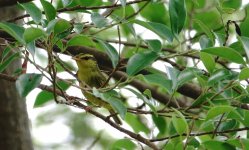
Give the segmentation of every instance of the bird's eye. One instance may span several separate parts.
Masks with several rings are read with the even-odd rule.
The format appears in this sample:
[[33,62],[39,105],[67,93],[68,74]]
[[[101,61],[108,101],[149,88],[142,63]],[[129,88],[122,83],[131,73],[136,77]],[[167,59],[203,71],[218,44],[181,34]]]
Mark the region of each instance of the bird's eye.
[[82,59],[87,60],[88,60],[92,57],[85,57]]

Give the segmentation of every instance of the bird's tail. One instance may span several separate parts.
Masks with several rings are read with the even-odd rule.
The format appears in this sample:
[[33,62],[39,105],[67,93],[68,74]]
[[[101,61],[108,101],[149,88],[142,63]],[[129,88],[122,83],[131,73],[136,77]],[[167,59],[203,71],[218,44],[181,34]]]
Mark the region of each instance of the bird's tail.
[[109,109],[110,114],[111,114],[113,119],[115,122],[116,123],[120,125],[122,125],[122,123],[120,119],[116,114],[116,113],[113,109]]

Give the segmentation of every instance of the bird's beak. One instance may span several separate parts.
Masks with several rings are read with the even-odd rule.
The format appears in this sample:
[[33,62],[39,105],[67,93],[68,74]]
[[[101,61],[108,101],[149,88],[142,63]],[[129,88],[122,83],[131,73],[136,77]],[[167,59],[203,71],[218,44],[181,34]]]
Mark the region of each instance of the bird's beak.
[[77,61],[81,60],[75,56],[71,58],[74,60]]

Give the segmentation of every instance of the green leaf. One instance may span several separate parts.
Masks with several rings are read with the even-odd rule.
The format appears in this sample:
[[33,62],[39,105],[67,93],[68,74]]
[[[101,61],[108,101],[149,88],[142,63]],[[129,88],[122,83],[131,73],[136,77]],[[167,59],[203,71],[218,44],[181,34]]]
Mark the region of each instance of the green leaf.
[[178,74],[177,79],[177,85],[178,87],[194,79],[195,78],[197,77],[195,76],[202,74],[202,71],[198,69],[194,68],[187,68],[185,69]]
[[111,150],[117,150],[121,149],[119,150],[123,149],[130,150],[135,150],[137,148],[136,144],[131,141],[132,140],[126,139],[122,139],[115,141],[112,145],[110,149]]
[[31,28],[27,28],[24,32],[23,36],[26,43],[28,43],[34,41],[39,38],[45,35],[45,33],[43,32],[44,31],[38,28],[30,27]]
[[98,13],[95,12],[91,14],[91,19],[94,24],[97,28],[101,28],[107,26],[108,22],[107,19]]
[[67,46],[84,46],[91,47],[95,47],[96,45],[91,38],[85,35],[78,35],[76,36],[75,36],[72,38],[67,42]]
[[181,112],[176,109],[172,108],[177,114],[178,117],[175,116],[177,115],[173,115],[172,117],[172,121],[173,125],[175,128],[178,134],[180,134],[180,135],[186,132],[188,132],[188,124],[185,118],[182,114]]
[[164,118],[164,117],[153,115],[152,116],[153,122],[154,122],[159,131],[159,133],[163,135],[163,133],[164,135],[167,129],[167,127],[166,120]]
[[150,74],[148,75],[144,75],[145,80],[146,80],[151,83],[153,83],[157,85],[159,85],[167,89],[169,93],[170,92],[172,91],[172,81],[166,78],[166,76],[161,74]]
[[74,23],[74,31],[78,34],[80,34],[83,30],[84,24],[80,23]]
[[244,110],[244,120],[243,124],[246,126],[249,126],[249,120],[248,122],[249,118],[249,111],[248,110]]
[[4,71],[8,66],[9,64],[15,60],[15,59],[20,57],[20,54],[19,53],[15,53],[10,56],[0,64],[0,73]]
[[218,82],[231,76],[232,76],[232,73],[229,71],[225,69],[218,69],[220,70],[216,70],[209,78],[208,81],[208,85],[212,86],[213,84],[218,83]]
[[241,143],[241,138],[236,138],[238,139],[229,139],[225,142],[227,143],[234,146],[239,148],[242,149],[243,144],[241,144],[242,142]]
[[202,35],[199,40],[199,41],[201,48],[201,49],[205,49],[213,46],[213,44],[211,40],[205,35]]
[[56,15],[56,10],[50,2],[44,0],[40,0],[41,3],[43,7],[47,20],[50,21],[54,19],[55,19]]
[[127,71],[126,69],[127,74],[131,76],[134,75],[149,65],[155,61],[153,60],[156,60],[158,56],[158,54],[153,51],[147,52],[149,51],[145,51],[145,52],[138,53],[132,56],[128,61],[127,66]]
[[42,13],[40,9],[32,2],[27,2],[29,3],[24,3],[20,4],[33,19],[36,24],[39,24],[41,20],[42,16]]
[[202,21],[195,19],[194,22],[201,28],[204,33],[208,36],[212,43],[213,46],[215,42],[215,37],[213,33]]
[[50,33],[55,31],[54,30],[55,25],[59,19],[55,19],[51,21],[50,21],[47,26],[46,33],[48,34],[52,34]]
[[206,119],[207,120],[209,120],[219,115],[226,113],[228,113],[234,110],[235,108],[231,106],[214,106],[211,108],[210,109],[207,114]]
[[33,57],[35,54],[36,46],[35,45],[35,41],[34,41],[27,43],[26,46],[28,50],[32,55]]
[[24,28],[12,23],[4,22],[0,22],[0,28],[1,28],[13,37],[18,41],[19,41],[19,42],[24,44],[25,43],[23,39]]
[[221,131],[234,129],[235,128],[237,127],[238,123],[235,119],[231,119],[233,120],[229,120],[220,124],[219,130]]
[[101,40],[98,40],[98,41],[100,45],[107,54],[111,60],[112,62],[113,67],[114,67],[118,64],[119,58],[119,54],[118,54],[116,49],[111,45],[110,44],[105,42]]
[[211,54],[216,55],[223,58],[239,64],[245,64],[245,60],[244,62],[243,58],[238,52],[231,48],[227,47],[210,47],[212,48],[208,48],[201,51],[201,52],[205,52]]
[[245,68],[243,69],[242,69],[239,75],[239,80],[245,80],[249,78],[249,68]]
[[150,91],[147,89],[142,93],[145,95],[143,95],[139,92],[136,91],[136,90],[129,88],[125,88],[130,91],[137,96],[137,98],[141,99],[141,101],[142,99],[144,103],[149,106],[149,107],[153,112],[153,113],[157,115],[156,109],[152,103],[153,101],[153,99],[152,99]]
[[141,121],[140,117],[139,117],[136,115],[129,113],[127,113],[125,120],[130,126],[136,134],[137,133],[143,132],[147,134],[150,133],[150,129]]
[[193,107],[199,106],[205,102],[207,102],[209,98],[213,96],[213,94],[211,93],[205,93],[203,94],[202,94],[191,104],[190,108],[195,108]]
[[41,74],[37,74],[31,73],[33,74],[24,74],[20,75],[16,81],[16,86],[17,90],[20,95],[20,96],[25,97],[35,88],[39,85],[41,81],[43,76]]
[[172,121],[174,126],[178,134],[181,135],[187,131],[187,124],[186,120],[182,119],[183,118],[178,118],[174,115],[173,114]]
[[201,52],[200,54],[200,58],[205,67],[208,71],[210,73],[212,73],[215,68],[215,61],[212,55],[209,54],[204,52]]
[[149,49],[150,49],[156,52],[160,52],[162,48],[161,42],[158,40],[154,39],[152,40],[146,40],[146,42],[148,45]]
[[180,72],[180,71],[174,68],[170,67],[167,67],[166,65],[166,70],[168,77],[172,82],[172,90],[175,90],[177,88],[178,80],[177,79]]
[[171,27],[172,32],[176,35],[179,34],[184,26],[186,18],[186,11],[185,0],[170,0],[169,3],[169,12]]
[[[161,5],[163,4],[159,2],[153,2],[155,3],[151,2],[153,3],[148,3],[144,9],[140,12],[139,13],[144,19],[145,17],[145,20],[152,22],[162,23],[163,24],[169,24],[170,22],[169,16],[169,12],[167,10],[165,5]],[[142,8],[144,4],[143,3],[139,3],[141,4],[138,4],[139,8]]]
[[72,26],[68,21],[63,19],[59,19],[59,21],[58,19],[54,26],[54,33],[57,34],[67,31],[68,29],[72,27]]
[[44,91],[40,92],[37,96],[33,107],[35,108],[43,106],[45,104],[50,101],[54,99],[54,97],[53,93],[47,91]]
[[93,92],[94,96],[99,97],[103,100],[109,103],[112,107],[113,108],[119,113],[121,118],[124,119],[125,119],[126,114],[127,110],[127,109],[121,101],[116,91],[112,90],[102,93],[101,93],[95,88],[93,88]]
[[236,150],[234,149],[236,148],[231,145],[220,141],[210,140],[211,141],[207,141],[202,144],[204,145],[206,149],[211,150]]
[[162,38],[167,40],[168,42],[172,42],[173,40],[173,35],[171,31],[166,25],[159,23],[151,22],[147,22],[139,20],[137,20],[133,21],[133,22],[142,26],[150,30],[155,33]]
[[238,35],[238,38],[242,45],[245,51],[247,58],[248,60],[249,58],[249,38],[247,37],[241,36],[240,38]]
[[110,92],[106,92],[104,93],[103,94],[103,100],[104,100],[110,104],[111,104],[112,107],[119,113],[121,118],[124,119],[125,119],[126,114],[127,110],[127,109],[121,101],[121,99],[117,97],[115,97],[111,95],[110,96]]
[[[49,92],[44,90],[40,92],[37,96],[35,100],[34,106],[33,106],[34,108],[43,106],[45,104],[50,101],[54,99],[54,96],[52,92]],[[58,81],[57,83],[60,88],[64,91],[66,91],[70,86],[70,84],[64,81]],[[76,80],[69,80],[70,82],[74,82]],[[52,87],[51,85],[50,87]]]

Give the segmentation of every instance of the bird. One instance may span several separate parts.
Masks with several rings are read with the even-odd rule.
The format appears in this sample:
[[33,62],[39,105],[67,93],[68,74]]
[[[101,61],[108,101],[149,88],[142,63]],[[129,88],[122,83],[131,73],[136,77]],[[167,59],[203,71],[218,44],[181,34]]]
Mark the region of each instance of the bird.
[[[102,87],[105,83],[107,79],[101,71],[98,66],[98,65],[97,61],[93,55],[85,53],[81,53],[73,57],[74,61],[75,60],[78,67],[78,70],[76,74],[77,78],[79,82],[80,87],[85,88],[85,87],[89,87],[94,88],[92,87],[98,88]],[[116,114],[116,113],[111,105],[107,102],[98,97],[95,96],[91,93],[84,90],[81,90],[86,99],[92,104],[98,106],[106,108],[110,113],[111,114],[113,119],[117,124],[122,125],[122,123],[120,119]]]

